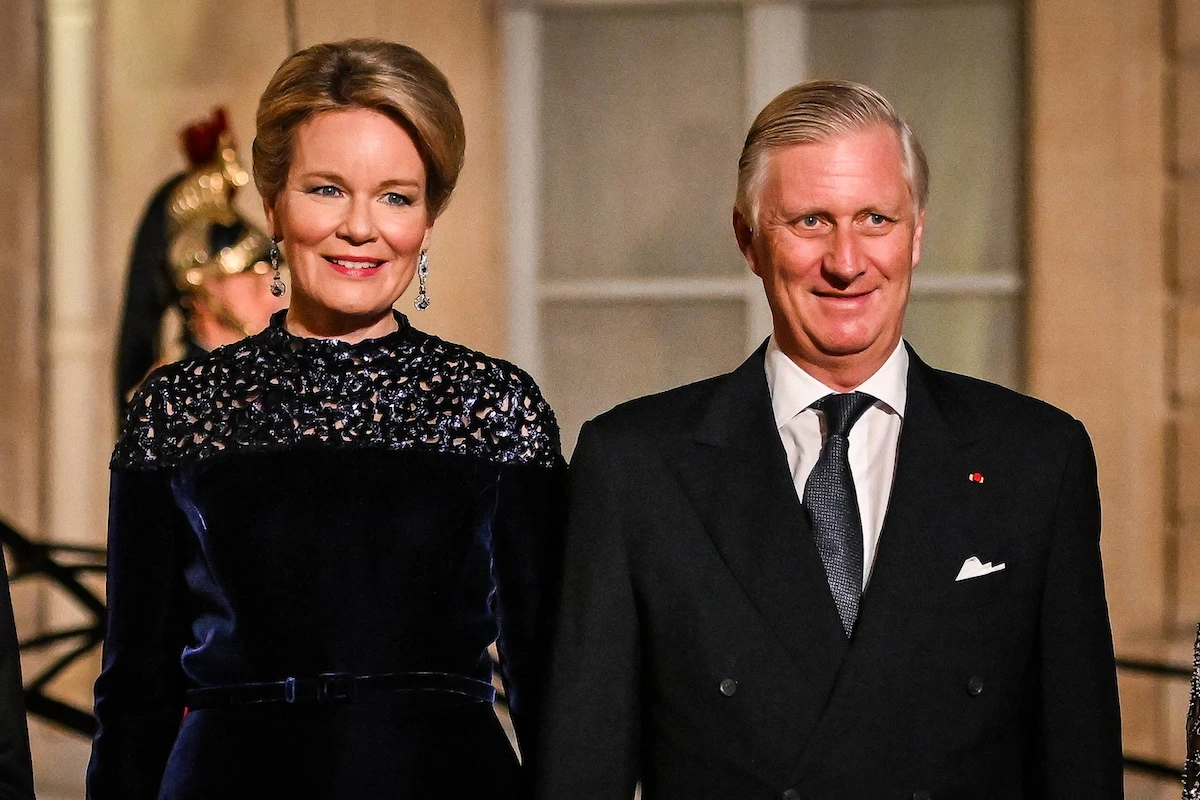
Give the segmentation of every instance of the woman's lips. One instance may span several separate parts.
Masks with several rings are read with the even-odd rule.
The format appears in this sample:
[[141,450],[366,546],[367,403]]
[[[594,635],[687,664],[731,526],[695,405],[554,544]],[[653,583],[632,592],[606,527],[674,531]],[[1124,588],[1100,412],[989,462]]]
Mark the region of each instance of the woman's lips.
[[347,276],[363,278],[376,274],[385,263],[377,260],[351,257],[324,257],[328,264],[336,271]]

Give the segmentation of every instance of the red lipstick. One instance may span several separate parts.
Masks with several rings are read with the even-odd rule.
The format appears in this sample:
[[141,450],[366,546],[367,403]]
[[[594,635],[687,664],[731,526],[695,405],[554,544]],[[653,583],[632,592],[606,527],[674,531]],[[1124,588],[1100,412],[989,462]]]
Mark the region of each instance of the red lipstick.
[[357,278],[363,278],[371,276],[379,272],[384,262],[377,259],[361,256],[354,256],[340,255],[338,256],[324,256],[326,262],[336,271],[344,275]]

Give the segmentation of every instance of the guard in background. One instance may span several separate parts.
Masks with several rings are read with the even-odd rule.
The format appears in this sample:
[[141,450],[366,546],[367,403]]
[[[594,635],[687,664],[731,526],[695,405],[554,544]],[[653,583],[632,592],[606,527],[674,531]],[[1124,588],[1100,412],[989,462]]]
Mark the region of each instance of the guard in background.
[[239,163],[224,109],[214,109],[211,119],[191,124],[181,134],[181,144],[189,163],[189,169],[168,179],[153,195],[138,229],[130,261],[117,354],[116,376],[117,406],[120,413],[137,387],[154,367],[237,341],[266,327],[270,314],[286,305],[272,287],[273,270],[267,259],[271,243],[267,235],[239,213],[232,203],[238,189],[249,182],[249,175]]

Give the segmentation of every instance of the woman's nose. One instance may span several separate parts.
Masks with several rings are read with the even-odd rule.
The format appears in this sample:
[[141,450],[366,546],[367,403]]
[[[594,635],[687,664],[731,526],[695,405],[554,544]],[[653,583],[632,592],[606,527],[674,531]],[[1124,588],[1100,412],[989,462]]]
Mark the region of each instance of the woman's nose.
[[374,231],[374,224],[370,214],[369,202],[365,200],[353,199],[349,205],[338,232],[340,237],[353,244],[361,244],[371,241],[375,238]]

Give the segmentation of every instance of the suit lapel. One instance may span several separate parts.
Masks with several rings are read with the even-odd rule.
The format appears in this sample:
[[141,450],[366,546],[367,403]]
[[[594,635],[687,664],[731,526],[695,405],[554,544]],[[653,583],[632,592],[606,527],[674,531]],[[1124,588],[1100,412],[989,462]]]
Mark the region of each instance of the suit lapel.
[[906,612],[917,588],[938,586],[954,580],[955,574],[947,574],[947,557],[959,559],[950,569],[960,567],[965,536],[969,532],[980,493],[968,478],[971,471],[968,453],[978,431],[969,412],[939,377],[910,350],[909,390],[893,488],[880,537],[875,565],[863,602],[855,639],[869,644],[876,632],[889,626],[894,615]]
[[854,690],[877,677],[881,658],[887,659],[878,644],[887,641],[910,614],[922,613],[912,602],[926,589],[951,584],[965,552],[970,552],[968,538],[981,496],[970,481],[970,446],[978,437],[970,410],[933,370],[923,363],[911,349],[906,412],[899,443],[894,481],[870,581],[865,591],[850,648],[827,708],[796,771],[797,780],[822,749],[822,744],[837,737],[836,727],[841,709],[863,701]]
[[800,729],[806,733],[816,724],[848,647],[806,517],[796,495],[786,456],[774,422],[764,368],[765,345],[719,384],[691,442],[673,458],[673,467],[722,559],[803,674],[803,683],[810,691],[810,700],[801,711]]

